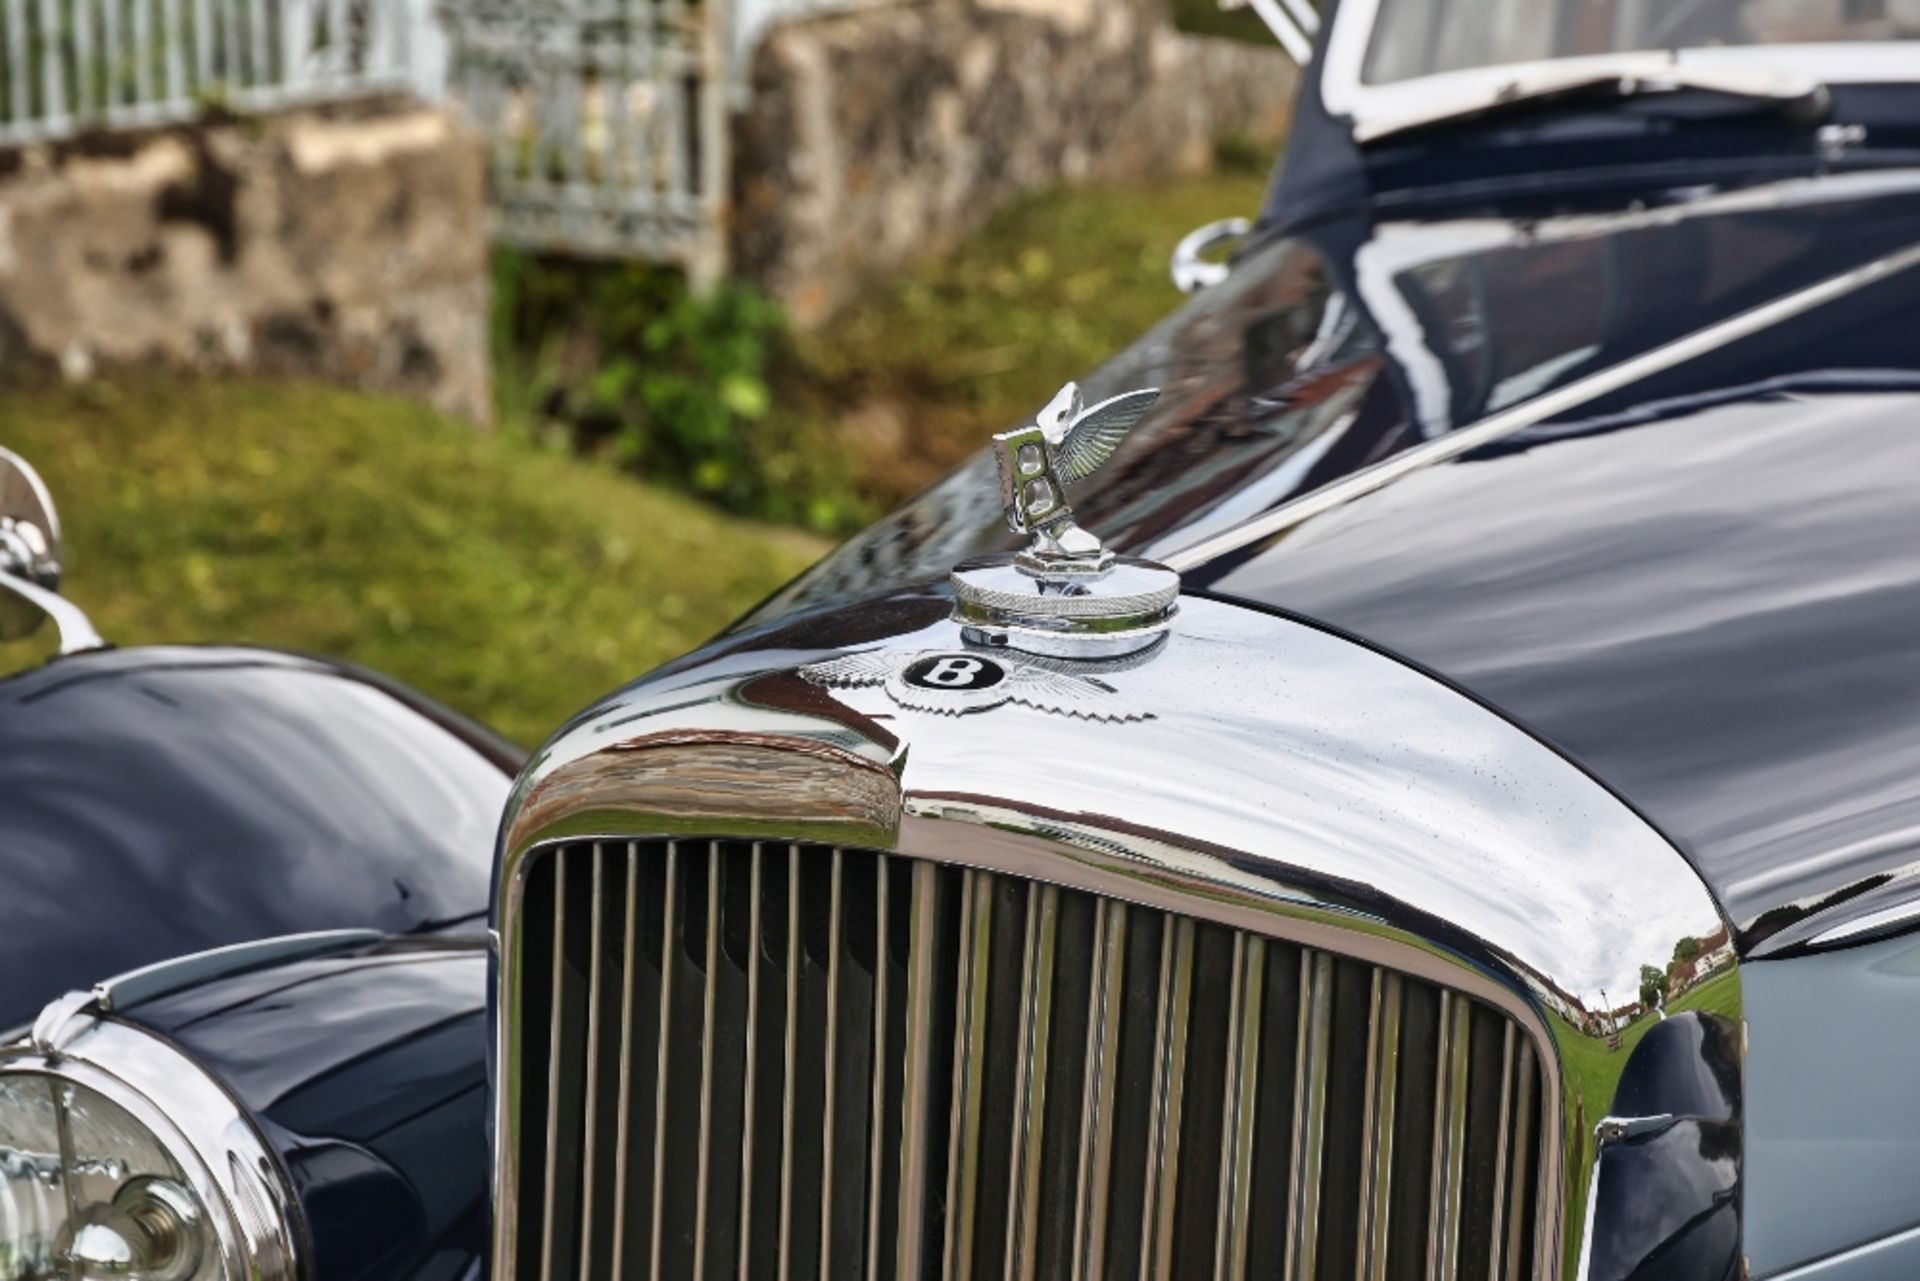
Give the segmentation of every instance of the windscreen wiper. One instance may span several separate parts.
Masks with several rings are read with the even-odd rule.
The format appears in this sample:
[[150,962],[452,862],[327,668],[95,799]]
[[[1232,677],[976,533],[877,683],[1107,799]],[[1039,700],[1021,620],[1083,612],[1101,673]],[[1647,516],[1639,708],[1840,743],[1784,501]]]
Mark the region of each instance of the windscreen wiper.
[[1622,99],[1692,90],[1719,94],[1769,105],[1810,122],[1825,118],[1831,108],[1831,93],[1823,83],[1790,69],[1718,61],[1689,62],[1680,51],[1650,51],[1516,66],[1491,85],[1479,77],[1443,88],[1436,86],[1417,103],[1355,123],[1355,140],[1365,143],[1416,130],[1570,98],[1599,94]]

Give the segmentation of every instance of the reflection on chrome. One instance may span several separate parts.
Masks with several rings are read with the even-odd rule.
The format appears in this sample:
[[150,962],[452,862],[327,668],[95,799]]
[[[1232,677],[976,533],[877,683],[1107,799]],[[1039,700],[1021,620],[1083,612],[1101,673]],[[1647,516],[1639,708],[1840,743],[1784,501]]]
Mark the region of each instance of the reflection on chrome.
[[[795,672],[844,652],[808,643],[807,623],[767,634],[616,696],[552,744],[524,778],[506,818],[500,888],[500,1080],[546,1065],[514,1062],[528,855],[563,841],[722,836],[861,848],[1089,893],[1312,949],[1460,994],[1509,1020],[1534,1053],[1506,1046],[1500,1143],[1508,1143],[1510,1093],[1536,1088],[1527,1061],[1540,1063],[1540,1186],[1534,1202],[1513,1194],[1504,1230],[1517,1235],[1530,1209],[1538,1276],[1579,1275],[1590,1193],[1601,1137],[1622,1145],[1657,1144],[1688,1108],[1641,1089],[1634,1116],[1615,1115],[1616,1085],[1645,1034],[1682,1009],[1738,1024],[1740,983],[1726,926],[1698,878],[1665,840],[1598,784],[1530,736],[1458,693],[1388,658],[1300,624],[1198,598],[1184,601],[1175,630],[1149,660],[1101,676],[1122,698],[1153,713],[1149,722],[1095,725],[1009,703],[957,717],[913,712],[873,685],[825,690]],[[946,600],[901,594],[840,620],[873,643],[881,616],[894,622],[877,654],[966,651]],[[511,1091],[501,1091],[497,1119],[496,1260],[515,1260],[519,1144],[526,1125]],[[1450,1115],[1439,1150],[1457,1161],[1465,1115]],[[1399,998],[1397,984],[1376,991],[1371,1009]],[[1445,1022],[1464,1029],[1468,1001]],[[1390,1196],[1365,1196],[1382,1214]]]

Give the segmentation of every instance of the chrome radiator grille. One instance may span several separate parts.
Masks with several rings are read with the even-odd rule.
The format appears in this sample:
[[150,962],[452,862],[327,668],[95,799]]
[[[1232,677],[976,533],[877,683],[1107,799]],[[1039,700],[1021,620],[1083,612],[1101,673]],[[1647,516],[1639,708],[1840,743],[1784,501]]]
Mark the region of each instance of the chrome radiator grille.
[[531,860],[521,906],[508,1109],[517,1137],[514,1279],[713,1278],[1517,1278],[1535,1276],[1541,1094],[1537,1061],[1526,1037],[1499,1012],[1423,982],[1340,956],[1037,882],[847,849],[724,841],[590,842],[547,849]]

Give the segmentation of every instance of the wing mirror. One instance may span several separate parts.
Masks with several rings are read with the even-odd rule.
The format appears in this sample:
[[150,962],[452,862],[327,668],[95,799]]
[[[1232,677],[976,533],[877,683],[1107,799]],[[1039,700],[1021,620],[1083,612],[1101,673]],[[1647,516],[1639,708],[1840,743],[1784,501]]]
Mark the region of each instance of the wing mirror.
[[1188,234],[1178,244],[1173,253],[1170,266],[1173,282],[1182,293],[1190,294],[1224,282],[1230,273],[1229,264],[1211,259],[1212,255],[1246,237],[1251,230],[1251,223],[1245,218],[1231,218],[1205,225]]
[[54,619],[60,631],[60,653],[65,654],[102,646],[103,642],[80,610],[57,594],[62,572],[63,544],[58,513],[47,488],[36,470],[16,454],[0,446],[0,641],[21,639],[35,632],[48,616]]

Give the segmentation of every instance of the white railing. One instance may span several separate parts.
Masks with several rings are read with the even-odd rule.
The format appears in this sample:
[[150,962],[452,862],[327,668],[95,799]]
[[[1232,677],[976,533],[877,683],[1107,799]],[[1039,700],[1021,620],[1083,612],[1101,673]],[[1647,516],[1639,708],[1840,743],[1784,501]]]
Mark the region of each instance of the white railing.
[[0,0],[0,145],[65,138],[90,130],[149,126],[196,119],[212,108],[249,112],[384,91],[431,89],[437,35],[422,0]]
[[694,276],[710,280],[724,268],[723,226],[729,149],[726,110],[726,0],[447,0],[445,8],[453,50],[452,93],[492,143],[494,200],[500,237],[521,247],[599,257],[639,258],[681,264]]

